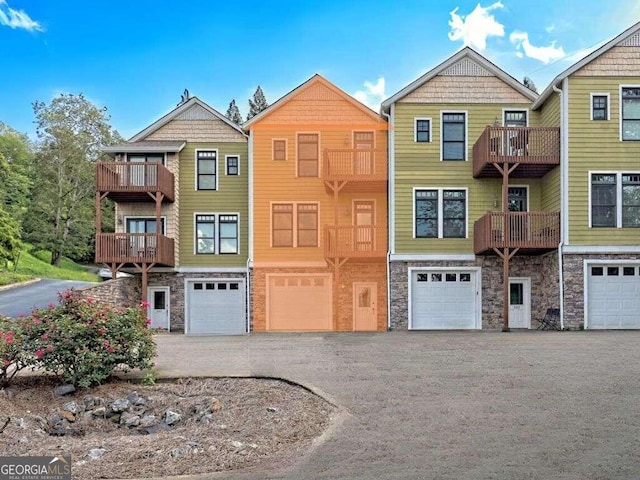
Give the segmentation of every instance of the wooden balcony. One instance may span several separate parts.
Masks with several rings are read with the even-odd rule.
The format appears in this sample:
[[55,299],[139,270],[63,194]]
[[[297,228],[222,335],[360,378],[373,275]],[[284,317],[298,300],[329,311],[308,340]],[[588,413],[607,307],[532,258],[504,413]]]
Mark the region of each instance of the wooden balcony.
[[387,171],[387,151],[382,149],[324,149],[323,156],[322,178],[329,183],[336,182],[345,184],[340,188],[345,188],[351,191],[373,191],[386,189],[388,176]]
[[159,266],[174,267],[174,242],[172,238],[156,234],[106,233],[100,233],[96,235],[95,259],[96,263],[142,264],[149,264],[154,263]]
[[[492,212],[485,215],[474,223],[474,252],[478,255],[495,253],[493,248],[519,248],[518,254],[527,255],[537,255],[557,248],[560,241],[560,212],[511,212],[506,214],[501,212]],[[508,234],[505,236],[505,214],[507,218]]]
[[110,162],[98,162],[96,166],[96,189],[101,192],[108,192],[108,197],[117,202],[155,202],[150,193],[162,192],[167,202],[174,202],[174,176],[166,167],[159,163]]
[[560,127],[499,127],[487,126],[474,145],[473,150],[473,177],[501,177],[501,173],[494,167],[494,163],[520,164],[511,174],[510,177],[529,178],[536,178],[541,177],[560,164]]
[[385,227],[375,226],[339,226],[325,225],[324,237],[325,258],[346,258],[373,259],[386,258],[387,252],[387,232]]

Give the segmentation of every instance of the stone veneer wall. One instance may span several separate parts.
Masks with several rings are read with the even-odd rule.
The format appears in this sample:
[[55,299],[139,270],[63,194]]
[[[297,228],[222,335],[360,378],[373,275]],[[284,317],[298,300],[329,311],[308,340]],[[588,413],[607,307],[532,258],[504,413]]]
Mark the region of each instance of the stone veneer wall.
[[[433,261],[391,262],[390,267],[391,301],[391,330],[406,330],[408,326],[408,290],[409,286],[408,267],[430,267],[434,268],[449,267],[467,268],[472,267],[481,267],[482,277],[482,329],[498,329],[502,327],[502,319],[503,299],[502,260],[495,255],[485,257],[476,257],[476,261]],[[512,258],[510,266],[510,277],[531,277],[531,306],[532,328],[537,328],[539,318],[543,318],[548,308],[559,308],[558,266],[557,252],[539,256],[516,256]]]
[[576,254],[563,254],[563,260],[564,282],[564,323],[565,329],[580,329],[584,328],[584,260],[640,260],[640,255],[629,254],[625,255],[607,254],[592,255]]
[[[185,314],[185,298],[184,285],[185,279],[245,279],[247,274],[241,273],[213,272],[201,273],[196,272],[182,273],[171,272],[163,273],[155,273],[151,272],[148,279],[148,286],[168,286],[170,290],[170,327],[172,332],[184,332]],[[74,290],[83,297],[92,297],[99,301],[115,306],[127,306],[138,305],[141,301],[141,276],[136,276],[107,281],[97,285]]]

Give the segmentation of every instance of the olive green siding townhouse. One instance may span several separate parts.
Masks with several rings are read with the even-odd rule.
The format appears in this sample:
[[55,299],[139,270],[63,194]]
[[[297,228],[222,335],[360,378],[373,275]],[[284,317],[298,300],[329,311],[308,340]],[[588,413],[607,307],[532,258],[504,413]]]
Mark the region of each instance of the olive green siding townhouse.
[[609,329],[640,329],[640,205],[640,23],[637,23],[557,76],[533,104],[533,112],[553,111],[559,120],[562,132],[562,163],[558,172],[559,196],[548,200],[555,203],[560,202],[562,211],[561,282],[562,323],[565,328]]
[[149,301],[148,314],[154,327],[191,334],[230,334],[245,333],[248,327],[247,306],[248,276],[248,142],[243,130],[200,99],[186,96],[177,107],[123,144],[103,149],[113,157],[112,161],[99,163],[96,168],[96,203],[107,197],[116,201],[116,218],[115,233],[101,233],[97,219],[96,261],[110,267],[115,278],[117,272],[130,273],[132,278],[122,279],[120,295],[134,302]]
[[558,267],[558,247],[560,240],[559,158],[560,154],[559,103],[554,96],[535,110],[531,107],[539,96],[469,47],[464,48],[382,103],[382,111],[389,116],[389,212],[390,250],[389,263],[390,329],[440,330],[457,329],[535,328],[547,309],[559,308]]

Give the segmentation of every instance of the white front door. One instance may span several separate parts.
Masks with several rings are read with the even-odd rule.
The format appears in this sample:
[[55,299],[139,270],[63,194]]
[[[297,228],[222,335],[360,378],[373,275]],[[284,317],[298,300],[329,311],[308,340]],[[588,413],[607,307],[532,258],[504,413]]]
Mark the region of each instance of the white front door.
[[169,329],[169,287],[148,287],[148,300],[150,304],[148,312],[148,316],[151,321],[149,327],[152,328]]
[[509,328],[520,328],[527,329],[531,327],[531,306],[530,283],[530,278],[509,278]]
[[373,331],[377,330],[377,284],[374,282],[355,282],[353,285],[353,318],[354,320],[353,331]]

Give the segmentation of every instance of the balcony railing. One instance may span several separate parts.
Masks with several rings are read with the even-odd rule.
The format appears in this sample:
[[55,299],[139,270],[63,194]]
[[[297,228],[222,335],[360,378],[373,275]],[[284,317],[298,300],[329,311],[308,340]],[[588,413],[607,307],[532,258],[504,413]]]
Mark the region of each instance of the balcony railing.
[[387,251],[387,241],[386,228],[375,226],[335,226],[327,225],[325,228],[324,240],[325,250],[325,257],[330,258],[379,258],[386,257]]
[[324,181],[375,182],[386,182],[387,178],[387,151],[382,149],[325,149],[323,157],[323,169],[322,173]]
[[[512,212],[506,213],[497,212],[488,213],[474,223],[474,250],[476,254],[490,251],[494,248],[518,248],[532,251],[542,251],[557,248],[560,240],[560,212]],[[505,226],[509,229],[505,236]],[[508,217],[505,225],[505,215]]]
[[489,176],[501,176],[492,163],[518,163],[522,165],[514,171],[513,176],[528,177],[537,177],[542,176],[560,163],[560,127],[501,127],[487,126],[474,145],[473,150],[473,167],[474,177]]
[[109,196],[117,201],[153,201],[147,193],[160,192],[164,194],[167,201],[174,201],[174,175],[164,166],[160,163],[152,162],[146,163],[124,162],[98,162],[96,166],[96,187],[98,191],[109,192]]
[[174,242],[172,238],[151,233],[150,234],[132,233],[99,233],[96,237],[96,263],[154,263],[165,266],[174,266]]

